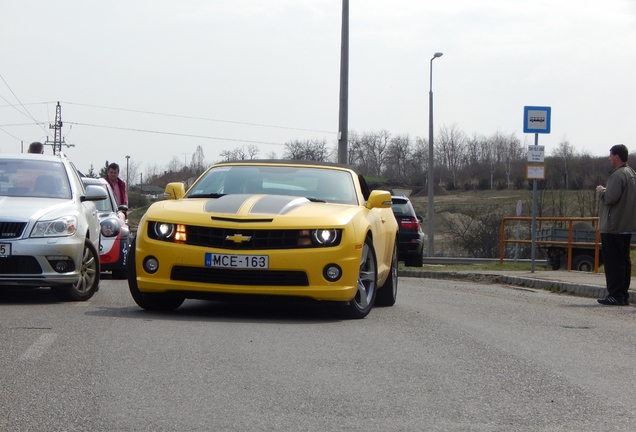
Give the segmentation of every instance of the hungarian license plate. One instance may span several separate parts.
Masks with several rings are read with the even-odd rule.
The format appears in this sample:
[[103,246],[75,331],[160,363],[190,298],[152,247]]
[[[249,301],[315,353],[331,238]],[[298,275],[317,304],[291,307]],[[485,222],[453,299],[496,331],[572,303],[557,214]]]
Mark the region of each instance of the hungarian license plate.
[[205,253],[205,266],[211,267],[228,268],[260,269],[265,269],[269,268],[268,255],[241,255],[227,254]]
[[11,243],[0,243],[0,257],[6,257],[11,255]]

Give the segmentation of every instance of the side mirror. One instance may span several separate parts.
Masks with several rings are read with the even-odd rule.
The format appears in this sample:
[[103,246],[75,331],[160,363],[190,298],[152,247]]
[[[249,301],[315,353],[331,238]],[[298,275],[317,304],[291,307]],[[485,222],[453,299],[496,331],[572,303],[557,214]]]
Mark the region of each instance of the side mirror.
[[169,200],[182,199],[185,194],[185,185],[181,182],[172,182],[167,185],[164,192],[164,197]]
[[86,194],[80,197],[80,201],[98,201],[106,199],[108,196],[106,189],[100,186],[92,185],[88,185],[86,188]]
[[390,192],[381,190],[373,190],[370,194],[368,201],[367,199],[366,207],[370,209],[375,208],[391,208],[392,200]]

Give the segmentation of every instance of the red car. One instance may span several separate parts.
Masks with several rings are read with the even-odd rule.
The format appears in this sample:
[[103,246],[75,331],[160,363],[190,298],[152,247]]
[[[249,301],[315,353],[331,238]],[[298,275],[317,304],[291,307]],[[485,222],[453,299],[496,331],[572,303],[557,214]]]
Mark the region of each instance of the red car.
[[100,243],[100,263],[102,271],[110,271],[113,279],[127,279],[127,259],[129,250],[130,242],[129,228],[125,214],[128,210],[127,206],[117,206],[112,189],[105,179],[101,178],[96,178],[82,177],[84,185],[95,185],[100,186],[107,190],[108,194],[108,198],[101,201],[96,201],[96,205],[101,228]]

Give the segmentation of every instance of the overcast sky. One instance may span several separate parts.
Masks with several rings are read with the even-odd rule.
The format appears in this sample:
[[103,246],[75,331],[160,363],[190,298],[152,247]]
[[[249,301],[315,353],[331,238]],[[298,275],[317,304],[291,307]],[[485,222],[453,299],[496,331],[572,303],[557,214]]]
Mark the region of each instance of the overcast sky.
[[[64,142],[75,145],[64,149],[81,170],[98,169],[108,160],[126,166],[126,155],[144,171],[149,164],[165,168],[174,156],[188,162],[199,144],[208,163],[220,160],[220,152],[254,144],[260,148],[260,157],[283,154],[285,141],[324,138],[331,145],[337,145],[342,0],[112,0],[101,2],[77,0],[0,0],[0,153],[20,152],[22,142],[53,140],[56,103],[61,102]],[[551,106],[552,133],[538,136],[548,155],[564,139],[578,151],[605,156],[612,144],[623,143],[636,153],[636,0],[350,0],[349,131],[361,133],[386,130],[395,135],[428,138],[429,60],[437,50],[445,54],[433,62],[433,79],[435,128],[454,125],[468,135],[515,134],[525,144],[533,144],[534,135],[523,133],[523,106]]]

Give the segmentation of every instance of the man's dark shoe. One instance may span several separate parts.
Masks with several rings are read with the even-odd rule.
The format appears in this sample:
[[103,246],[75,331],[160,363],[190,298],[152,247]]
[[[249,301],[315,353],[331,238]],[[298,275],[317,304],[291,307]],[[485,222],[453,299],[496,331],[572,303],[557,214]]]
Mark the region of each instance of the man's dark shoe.
[[604,305],[615,306],[625,306],[629,305],[629,303],[627,299],[622,297],[618,297],[608,296],[597,300],[600,304]]

